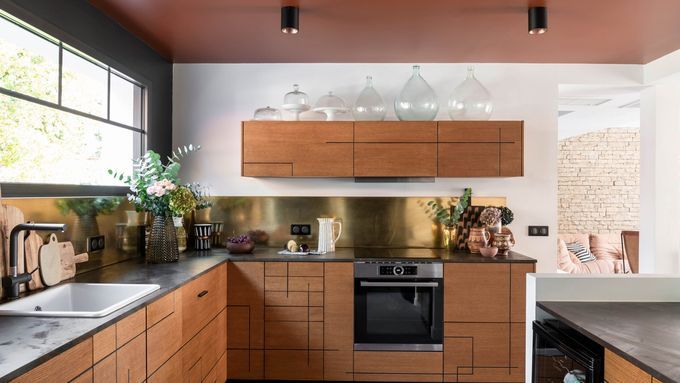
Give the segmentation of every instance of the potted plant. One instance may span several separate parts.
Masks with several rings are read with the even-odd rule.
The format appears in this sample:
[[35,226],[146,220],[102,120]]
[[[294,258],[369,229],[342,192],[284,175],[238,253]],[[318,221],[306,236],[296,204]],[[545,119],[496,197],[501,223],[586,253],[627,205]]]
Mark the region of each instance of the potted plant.
[[185,251],[187,248],[187,233],[184,224],[184,215],[193,211],[196,207],[196,199],[188,186],[183,185],[178,187],[175,191],[171,193],[170,204],[169,206],[173,216],[173,223],[175,228],[178,244],[178,248],[180,253]]
[[176,233],[172,217],[175,213],[171,207],[171,202],[176,200],[186,193],[180,185],[179,171],[181,166],[179,161],[187,155],[200,149],[200,146],[188,145],[175,150],[164,165],[159,154],[151,150],[133,163],[133,175],[125,175],[109,169],[109,174],[128,185],[131,191],[128,195],[128,199],[138,211],[146,211],[152,213],[153,219],[146,256],[147,261],[152,263],[173,262],[179,260],[179,252]]
[[444,243],[445,247],[449,252],[453,252],[456,248],[458,236],[458,223],[461,215],[465,210],[469,204],[472,191],[471,188],[466,188],[463,193],[454,204],[453,200],[449,202],[448,206],[444,206],[433,200],[427,202],[426,208],[442,226],[444,233]]
[[189,184],[189,188],[192,192],[196,201],[195,215],[194,219],[194,223],[203,224],[207,224],[211,223],[211,210],[213,203],[210,197],[209,188],[205,186],[198,183]]
[[74,248],[77,253],[85,252],[87,248],[87,237],[96,236],[100,234],[98,224],[96,218],[99,214],[111,214],[120,204],[122,198],[99,197],[101,198],[69,198],[56,200],[56,204],[62,215],[66,215],[72,212],[75,216],[70,240],[73,244]]

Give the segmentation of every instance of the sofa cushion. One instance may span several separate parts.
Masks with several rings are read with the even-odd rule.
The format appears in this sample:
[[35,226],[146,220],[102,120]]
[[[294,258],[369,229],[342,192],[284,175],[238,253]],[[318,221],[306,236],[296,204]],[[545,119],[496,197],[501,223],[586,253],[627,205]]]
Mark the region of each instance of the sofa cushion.
[[589,234],[559,234],[558,239],[562,240],[566,243],[569,243],[578,242],[582,244],[587,248],[591,247],[590,246]]
[[590,251],[586,246],[579,242],[573,242],[565,244],[569,252],[574,254],[582,263],[588,262],[596,260],[596,258]]
[[597,259],[602,260],[618,261],[622,259],[621,243],[620,234],[591,234],[589,238],[590,246],[590,250]]

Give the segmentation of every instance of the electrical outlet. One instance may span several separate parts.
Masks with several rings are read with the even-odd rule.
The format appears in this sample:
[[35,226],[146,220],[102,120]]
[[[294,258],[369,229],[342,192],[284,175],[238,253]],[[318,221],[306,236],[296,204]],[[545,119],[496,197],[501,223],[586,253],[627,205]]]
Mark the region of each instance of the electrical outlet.
[[311,225],[309,224],[291,224],[290,233],[291,235],[298,236],[309,236],[312,234],[311,231]]
[[87,238],[87,252],[95,252],[102,251],[105,247],[105,236],[103,235],[99,235],[97,236],[92,236]]
[[528,229],[528,235],[531,236],[549,236],[549,226],[529,226]]

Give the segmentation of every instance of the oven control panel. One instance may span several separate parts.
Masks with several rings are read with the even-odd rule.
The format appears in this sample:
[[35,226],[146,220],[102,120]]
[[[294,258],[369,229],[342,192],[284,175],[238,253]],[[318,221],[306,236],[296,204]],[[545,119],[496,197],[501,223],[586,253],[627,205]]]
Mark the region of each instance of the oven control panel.
[[379,266],[379,275],[384,276],[390,276],[394,275],[401,276],[413,276],[418,275],[418,266],[400,265],[387,265],[385,266]]

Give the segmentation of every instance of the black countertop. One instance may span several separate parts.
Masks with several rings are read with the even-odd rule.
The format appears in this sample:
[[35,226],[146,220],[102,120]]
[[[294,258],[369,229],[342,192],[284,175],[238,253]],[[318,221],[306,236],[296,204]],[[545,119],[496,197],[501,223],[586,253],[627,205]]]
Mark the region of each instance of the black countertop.
[[229,255],[226,250],[218,249],[207,252],[189,252],[182,256],[179,262],[164,264],[145,264],[142,259],[129,260],[77,275],[72,281],[86,283],[126,283],[157,284],[161,286],[160,290],[144,297],[107,316],[99,318],[76,318],[20,317],[0,316],[0,382],[9,381],[45,361],[166,294],[192,280],[216,266],[227,261],[255,261],[268,262],[287,261],[322,262],[366,260],[426,260],[448,262],[475,263],[533,263],[537,260],[512,252],[506,257],[485,258],[481,256],[464,253],[447,254],[445,250],[429,249],[392,249],[342,248],[333,253],[313,256],[294,256],[277,254],[280,249],[268,248],[258,248],[250,255]]
[[614,352],[662,382],[680,382],[680,302],[538,302],[537,306],[609,350]]

